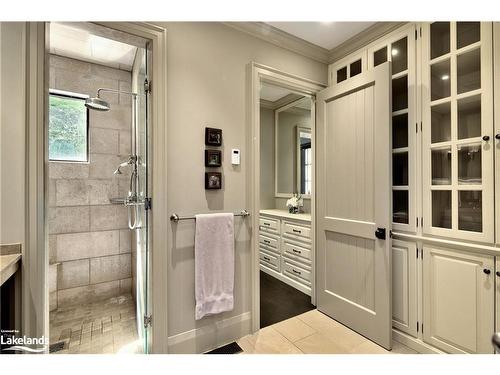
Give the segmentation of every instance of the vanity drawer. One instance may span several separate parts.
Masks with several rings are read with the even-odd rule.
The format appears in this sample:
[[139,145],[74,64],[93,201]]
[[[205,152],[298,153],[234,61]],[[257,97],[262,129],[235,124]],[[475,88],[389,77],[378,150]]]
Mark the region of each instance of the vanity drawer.
[[259,220],[259,226],[260,230],[266,231],[271,233],[278,234],[280,233],[280,229],[279,220],[272,219],[264,217],[260,217]]
[[311,272],[302,267],[300,267],[289,261],[285,258],[283,258],[283,262],[282,266],[284,274],[300,281],[304,282],[308,285],[310,285],[311,277]]
[[282,258],[278,255],[274,255],[270,253],[266,252],[260,251],[260,263],[279,272],[280,272],[280,258]]
[[272,247],[277,251],[279,252],[279,240],[280,239],[269,236],[261,234],[259,236],[259,243],[266,246]]
[[286,222],[283,222],[283,234],[288,235],[296,236],[302,238],[310,240],[311,236],[311,231],[310,227],[308,227],[288,222],[284,221]]
[[282,251],[284,254],[292,256],[297,257],[302,261],[310,262],[311,260],[311,250],[307,248],[307,245],[298,245],[292,242],[285,239],[283,239],[282,244]]

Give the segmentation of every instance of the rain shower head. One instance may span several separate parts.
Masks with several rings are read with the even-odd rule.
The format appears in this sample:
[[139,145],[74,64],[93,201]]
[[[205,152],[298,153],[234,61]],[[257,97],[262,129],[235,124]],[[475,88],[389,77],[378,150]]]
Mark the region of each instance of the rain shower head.
[[101,111],[106,111],[110,110],[110,106],[108,102],[102,99],[98,96],[97,97],[91,98],[86,99],[85,104],[86,107],[90,109]]

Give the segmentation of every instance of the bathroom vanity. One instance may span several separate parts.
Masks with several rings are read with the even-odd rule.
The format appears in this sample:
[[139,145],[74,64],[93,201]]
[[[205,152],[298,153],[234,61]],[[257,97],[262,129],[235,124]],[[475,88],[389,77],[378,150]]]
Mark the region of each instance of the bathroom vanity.
[[21,331],[21,244],[8,245],[0,245],[0,327],[2,331],[9,335]]
[[313,273],[312,268],[312,263],[314,250],[312,242],[311,219],[311,215],[306,213],[292,214],[285,210],[275,209],[266,209],[260,210],[259,227],[259,246],[260,270],[305,293],[311,296],[312,277]]

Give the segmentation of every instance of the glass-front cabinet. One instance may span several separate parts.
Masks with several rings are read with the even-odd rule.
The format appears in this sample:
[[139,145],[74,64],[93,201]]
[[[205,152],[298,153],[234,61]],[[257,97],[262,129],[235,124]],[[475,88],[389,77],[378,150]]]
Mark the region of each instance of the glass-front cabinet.
[[415,232],[416,226],[416,187],[417,133],[418,129],[417,124],[416,65],[415,24],[410,25],[392,34],[369,47],[368,52],[368,69],[372,69],[387,61],[391,61],[392,65],[392,209],[393,230]]
[[484,22],[436,22],[422,25],[422,141],[422,173],[423,225],[424,233],[434,235],[481,242],[493,242],[494,230],[494,173],[493,164],[494,136],[493,132],[492,45],[492,24]]

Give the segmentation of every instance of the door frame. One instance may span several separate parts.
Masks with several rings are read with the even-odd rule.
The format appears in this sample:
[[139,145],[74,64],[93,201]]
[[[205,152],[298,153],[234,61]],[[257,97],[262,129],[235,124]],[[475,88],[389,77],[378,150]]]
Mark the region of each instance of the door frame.
[[[27,146],[27,215],[26,219],[28,240],[26,249],[29,256],[22,261],[29,266],[22,271],[29,274],[29,282],[24,284],[24,308],[27,302],[26,298],[30,295],[34,296],[34,309],[23,308],[23,326],[30,330],[30,322],[34,323],[37,334],[49,337],[48,253],[48,193],[48,155],[47,151],[48,119],[48,96],[49,76],[48,53],[46,46],[48,22],[27,22],[27,45],[26,50],[29,78],[27,88],[26,113]],[[168,223],[167,206],[167,172],[165,167],[167,163],[167,112],[166,108],[167,90],[167,29],[147,22],[94,22],[100,25],[151,40],[152,46],[152,79],[154,86],[151,96],[151,130],[154,135],[151,140],[152,154],[152,195],[154,208],[151,212],[151,250],[150,254],[151,276],[150,280],[152,308],[151,353],[168,353],[167,311],[167,275],[164,271],[167,267],[168,258],[166,250],[167,234],[164,229]]]
[[[274,84],[309,95],[314,98],[316,93],[327,87],[325,84],[321,83],[254,62],[250,62],[247,66],[247,139],[248,159],[247,176],[248,186],[246,199],[251,215],[249,219],[251,228],[250,240],[251,256],[251,291],[252,332],[257,332],[260,328],[260,277],[258,235],[259,237],[260,184],[260,83],[265,82]],[[311,289],[311,301],[316,304],[316,279],[315,268],[316,257],[313,251],[312,262],[313,266]],[[312,175],[313,183],[311,202],[311,217],[315,218],[315,167],[313,168]],[[316,242],[315,221],[312,219],[311,226],[313,249]],[[313,149],[315,146],[315,124],[312,120],[311,132]],[[315,103],[313,99],[312,110],[315,114]],[[315,165],[315,157],[313,151],[313,166]]]

